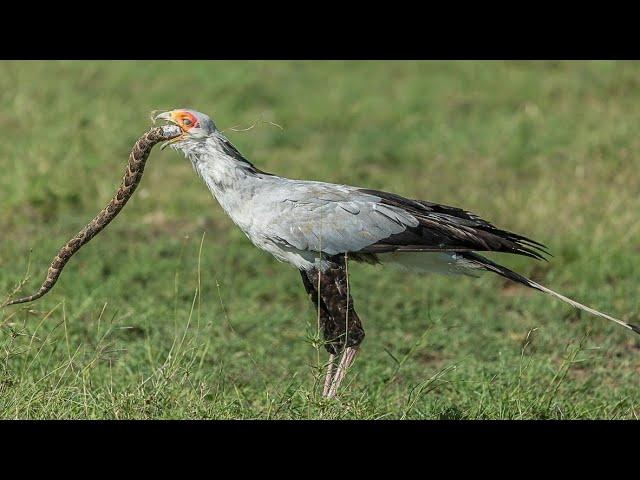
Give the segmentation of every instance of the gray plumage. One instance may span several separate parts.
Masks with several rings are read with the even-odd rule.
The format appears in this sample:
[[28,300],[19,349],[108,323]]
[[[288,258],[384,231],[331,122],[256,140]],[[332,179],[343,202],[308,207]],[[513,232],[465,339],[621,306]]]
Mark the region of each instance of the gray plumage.
[[637,327],[585,306],[552,291],[475,253],[479,251],[506,252],[541,259],[546,252],[543,245],[518,234],[499,229],[476,215],[459,208],[406,198],[390,193],[343,185],[290,179],[267,173],[258,169],[237,150],[206,115],[192,110],[181,109],[159,115],[163,119],[176,122],[176,115],[190,115],[195,125],[183,126],[186,133],[170,145],[185,155],[228,215],[257,247],[303,271],[316,268],[321,271],[329,266],[328,257],[347,253],[350,258],[394,265],[409,271],[475,275],[479,272],[490,271],[554,296],[574,306],[637,331]]

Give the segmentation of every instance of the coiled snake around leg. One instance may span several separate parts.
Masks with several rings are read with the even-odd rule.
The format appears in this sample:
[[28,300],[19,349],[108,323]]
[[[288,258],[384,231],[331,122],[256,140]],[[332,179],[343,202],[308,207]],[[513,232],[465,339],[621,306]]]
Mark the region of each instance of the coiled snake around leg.
[[158,142],[170,140],[180,135],[181,131],[179,127],[172,125],[152,128],[138,139],[132,149],[124,176],[121,184],[115,195],[104,209],[98,213],[95,218],[62,247],[50,265],[46,278],[39,290],[35,294],[25,297],[6,302],[2,307],[32,301],[41,297],[51,290],[57,281],[64,267],[69,260],[81,247],[87,243],[102,230],[116,217],[133,194],[141,180],[146,162],[152,149]]

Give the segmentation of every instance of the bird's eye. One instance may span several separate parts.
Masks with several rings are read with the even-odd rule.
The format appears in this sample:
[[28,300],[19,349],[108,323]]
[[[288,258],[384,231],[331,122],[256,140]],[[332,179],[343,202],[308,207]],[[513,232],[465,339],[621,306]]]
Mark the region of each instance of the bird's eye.
[[192,125],[192,121],[188,118],[184,118],[182,121],[182,123],[186,126],[190,126]]

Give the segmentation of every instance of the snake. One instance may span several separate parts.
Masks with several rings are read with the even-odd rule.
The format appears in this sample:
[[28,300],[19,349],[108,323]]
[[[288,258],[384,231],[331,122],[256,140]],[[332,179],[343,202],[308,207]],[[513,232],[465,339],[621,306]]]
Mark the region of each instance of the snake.
[[113,197],[105,207],[84,227],[61,248],[51,263],[44,281],[38,291],[31,295],[5,302],[3,307],[11,305],[29,302],[39,299],[51,290],[58,280],[63,269],[72,256],[100,232],[118,215],[135,191],[141,180],[147,160],[153,147],[160,142],[169,141],[179,136],[183,132],[177,125],[165,125],[158,127],[153,127],[142,135],[135,143],[130,153],[125,173],[120,186]]

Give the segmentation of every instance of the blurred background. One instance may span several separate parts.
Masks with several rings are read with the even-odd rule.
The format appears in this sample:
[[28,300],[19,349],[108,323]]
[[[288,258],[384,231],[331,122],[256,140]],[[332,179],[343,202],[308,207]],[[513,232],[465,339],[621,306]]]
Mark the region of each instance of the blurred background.
[[[151,110],[189,107],[209,114],[241,152],[261,169],[284,176],[358,185],[465,208],[500,226],[547,244],[554,256],[549,263],[497,255],[493,257],[559,292],[628,321],[639,323],[640,178],[638,157],[640,113],[640,64],[636,62],[599,62],[215,61],[146,62],[141,61],[0,62],[0,292],[5,298],[30,269],[22,295],[36,290],[57,250],[106,204],[118,187],[132,143],[149,127]],[[141,186],[118,218],[70,261],[54,290],[41,301],[0,311],[0,417],[185,418],[635,418],[640,411],[638,337],[603,320],[578,313],[555,300],[487,275],[480,279],[410,276],[369,266],[353,265],[351,287],[368,335],[340,403],[320,400],[317,385],[325,351],[317,348],[316,319],[296,271],[254,248],[223,212],[186,160],[171,150],[151,154]]]

